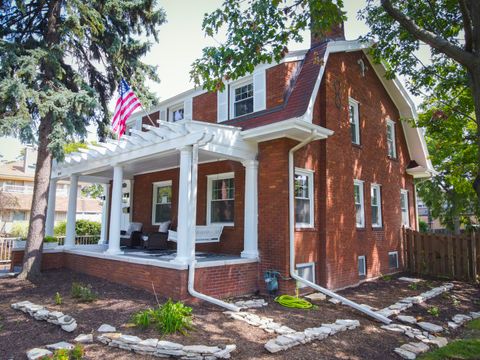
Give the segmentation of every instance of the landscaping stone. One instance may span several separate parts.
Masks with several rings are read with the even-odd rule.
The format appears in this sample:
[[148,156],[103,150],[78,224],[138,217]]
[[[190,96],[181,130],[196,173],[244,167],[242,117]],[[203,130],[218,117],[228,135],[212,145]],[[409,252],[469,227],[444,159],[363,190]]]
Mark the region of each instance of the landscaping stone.
[[400,321],[409,324],[413,324],[417,323],[417,322],[416,318],[412,316],[398,315],[397,318]]
[[41,321],[46,321],[53,324],[61,326],[64,331],[71,332],[75,330],[77,326],[75,319],[70,316],[64,314],[60,312],[55,311],[51,312],[44,307],[30,302],[31,301],[24,301],[16,303],[10,305],[12,309],[19,310],[29,314],[31,316],[36,320]]
[[272,339],[267,342],[264,347],[265,347],[265,349],[271,353],[276,353],[286,349],[286,347],[278,345],[275,339]]
[[447,324],[450,329],[454,330],[460,327],[462,325],[455,322],[449,321],[448,322]]
[[411,283],[418,283],[422,282],[422,279],[406,277],[401,277],[397,279],[399,280]]
[[341,301],[335,298],[330,298],[329,301],[330,302],[334,304],[340,304],[341,302]]
[[62,341],[57,343],[51,344],[45,346],[47,349],[55,351],[55,350],[59,350],[63,349],[70,350],[74,348],[74,345],[70,343]]
[[84,344],[93,343],[93,334],[79,334],[74,340],[75,342]]
[[263,299],[253,299],[249,300],[244,300],[235,302],[234,305],[235,305],[241,308],[260,308],[268,305],[268,303]]
[[448,342],[447,338],[443,337],[432,337],[434,338],[430,338],[423,341],[428,344],[433,344],[440,348],[448,344]]
[[422,342],[412,342],[402,345],[400,348],[407,351],[411,352],[417,355],[428,351],[429,350],[429,346]]
[[444,330],[441,326],[427,322],[418,322],[417,325],[430,333],[439,333],[443,331]]
[[53,354],[52,352],[46,349],[39,348],[35,348],[30,350],[27,352],[27,358],[30,360],[35,360],[40,359],[46,356],[49,356]]
[[130,335],[124,335],[126,334],[122,335],[116,340],[128,344],[135,344],[135,345],[142,341],[139,337]]
[[346,326],[346,328],[350,330],[354,329],[359,326],[360,326],[360,322],[357,320],[344,320],[338,319],[340,320],[336,320],[335,324],[339,325]]
[[43,320],[47,320],[49,313],[49,311],[45,309],[43,309],[38,311],[37,311],[33,316],[35,320],[39,320],[39,321]]
[[157,344],[157,348],[161,349],[174,350],[179,350],[183,348],[183,345],[178,343],[168,341],[164,341],[160,340]]
[[77,328],[77,324],[75,321],[69,324],[65,325],[63,325],[61,326],[62,330],[66,331],[67,332],[72,332]]
[[112,333],[116,332],[116,328],[110,325],[106,324],[102,324],[97,330],[97,332],[104,333]]
[[452,317],[452,321],[456,323],[461,325],[466,322],[472,320],[472,317],[467,315],[461,314],[456,314],[456,315]]
[[306,298],[312,301],[323,301],[327,298],[325,294],[318,292],[317,293],[313,293],[305,296],[305,298]]
[[394,351],[396,353],[400,356],[405,359],[410,360],[416,359],[416,354],[409,351],[405,350],[401,348],[395,348]]
[[469,316],[473,318],[471,319],[475,319],[480,318],[480,312],[470,312]]

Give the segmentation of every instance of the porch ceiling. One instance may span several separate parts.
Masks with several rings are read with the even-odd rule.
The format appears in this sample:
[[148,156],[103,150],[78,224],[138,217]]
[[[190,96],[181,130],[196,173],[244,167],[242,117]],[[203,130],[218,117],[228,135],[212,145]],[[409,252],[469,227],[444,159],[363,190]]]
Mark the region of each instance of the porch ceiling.
[[182,121],[175,123],[159,121],[159,127],[144,125],[145,131],[133,130],[130,136],[125,135],[119,140],[110,140],[106,143],[100,143],[95,146],[91,145],[88,149],[80,149],[80,152],[69,154],[63,162],[54,164],[52,172],[52,178],[57,179],[65,178],[75,174],[82,176],[94,176],[98,178],[112,178],[112,166],[117,165],[123,166],[126,177],[134,174],[175,167],[179,165],[179,150],[186,146],[198,144],[199,148],[199,162],[206,162],[220,159],[247,160],[256,159],[257,149],[256,143],[244,140],[241,134],[241,129],[233,126],[228,126],[195,121]]

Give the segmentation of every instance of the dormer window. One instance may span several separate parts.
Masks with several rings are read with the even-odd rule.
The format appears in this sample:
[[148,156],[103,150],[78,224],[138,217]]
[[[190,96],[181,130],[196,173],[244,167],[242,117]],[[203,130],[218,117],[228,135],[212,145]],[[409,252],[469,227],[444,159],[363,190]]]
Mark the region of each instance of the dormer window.
[[169,109],[169,119],[172,123],[173,122],[179,121],[184,119],[184,106],[183,104],[179,104],[179,105],[174,106]]
[[248,114],[253,112],[253,83],[249,83],[244,85],[234,88],[234,117],[237,117]]

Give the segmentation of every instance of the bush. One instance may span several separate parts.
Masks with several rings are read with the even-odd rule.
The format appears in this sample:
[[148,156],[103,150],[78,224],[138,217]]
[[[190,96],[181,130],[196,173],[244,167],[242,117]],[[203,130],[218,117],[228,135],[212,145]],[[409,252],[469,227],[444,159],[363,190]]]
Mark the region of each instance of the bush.
[[424,221],[420,220],[419,223],[419,228],[420,232],[425,233],[427,233],[429,230],[429,225]]
[[74,282],[72,285],[71,292],[71,296],[81,302],[92,302],[96,300],[97,299],[97,295],[93,292],[91,285],[86,285],[81,283]]
[[152,325],[156,326],[158,331],[164,334],[170,334],[178,332],[186,336],[187,331],[192,329],[192,308],[186,306],[181,302],[174,303],[170,298],[165,304],[155,309],[148,309],[137,313],[133,315],[132,320],[135,326],[145,329]]
[[438,317],[440,313],[440,309],[436,306],[432,306],[426,311],[431,315],[437,317]]
[[28,227],[29,223],[25,221],[21,221],[17,222],[14,222],[10,231],[10,235],[13,237],[17,237],[22,239],[26,239],[28,235]]
[[61,305],[63,303],[63,299],[59,292],[56,292],[54,299],[55,300],[55,304],[57,305]]
[[[80,236],[89,235],[100,235],[101,229],[101,223],[93,221],[85,220],[76,220],[76,235]],[[54,228],[54,232],[55,236],[66,236],[66,220],[58,223]]]
[[63,349],[56,350],[51,356],[45,356],[40,359],[42,360],[80,360],[84,358],[85,353],[84,349],[81,344],[76,344],[73,349],[69,350]]
[[58,239],[56,237],[52,236],[45,236],[44,241],[44,243],[57,243],[58,241]]

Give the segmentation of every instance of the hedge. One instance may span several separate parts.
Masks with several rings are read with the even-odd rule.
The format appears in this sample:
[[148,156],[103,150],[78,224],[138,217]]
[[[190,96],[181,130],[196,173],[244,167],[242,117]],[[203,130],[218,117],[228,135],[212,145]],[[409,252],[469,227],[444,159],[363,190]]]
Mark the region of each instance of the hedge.
[[[101,223],[93,221],[85,220],[76,220],[76,236],[93,235],[100,235],[101,231]],[[66,236],[66,221],[62,221],[57,224],[54,228],[54,236]]]

